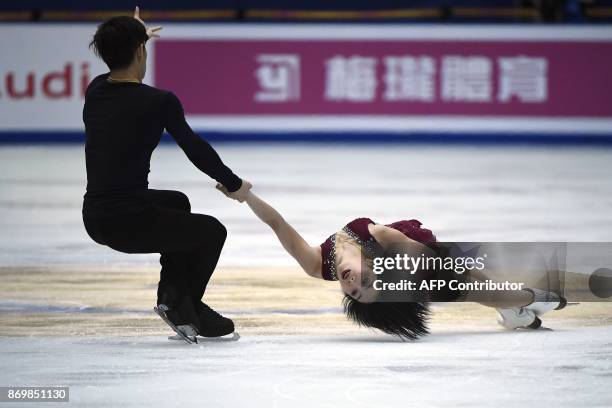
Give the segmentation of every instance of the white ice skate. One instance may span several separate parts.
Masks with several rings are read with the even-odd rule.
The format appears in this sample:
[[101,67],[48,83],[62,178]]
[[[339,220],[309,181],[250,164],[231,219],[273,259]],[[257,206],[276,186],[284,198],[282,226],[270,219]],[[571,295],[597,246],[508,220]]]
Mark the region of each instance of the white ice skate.
[[532,303],[523,307],[517,308],[496,309],[498,312],[498,323],[509,330],[513,330],[519,328],[537,329],[541,327],[542,323],[540,316],[550,311],[563,309],[567,304],[566,299],[553,292],[546,291],[535,288],[527,288],[526,290],[533,294],[534,298]]
[[498,315],[498,323],[505,328],[509,330],[512,330],[520,328],[531,329],[538,329],[542,323],[541,321],[532,310],[530,310],[525,307],[518,307],[516,308],[496,308]]
[[563,309],[567,304],[566,299],[553,292],[545,291],[540,289],[534,288],[529,288],[524,289],[531,292],[534,296],[534,301],[530,304],[524,307],[534,312],[536,316],[540,316],[550,311]]

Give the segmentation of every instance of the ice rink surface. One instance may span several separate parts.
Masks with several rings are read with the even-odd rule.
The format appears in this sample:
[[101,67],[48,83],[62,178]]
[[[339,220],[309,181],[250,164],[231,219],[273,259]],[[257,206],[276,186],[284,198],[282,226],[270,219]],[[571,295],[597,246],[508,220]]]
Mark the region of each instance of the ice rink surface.
[[407,406],[416,407],[609,407],[612,400],[612,332],[607,328],[591,328],[515,333],[457,330],[438,333],[417,342],[403,343],[385,336],[363,334],[358,336],[255,336],[241,339],[237,342],[207,343],[192,346],[166,341],[159,337],[11,338],[2,339],[3,368],[0,372],[0,384],[55,384],[70,385],[70,406],[87,407],[346,407]]
[[[364,216],[381,223],[414,218],[419,219],[443,241],[612,241],[612,150],[595,148],[479,147],[429,147],[409,145],[278,145],[219,145],[221,157],[240,176],[254,183],[256,192],[273,205],[313,244],[319,243],[354,218]],[[0,265],[37,265],[121,263],[157,264],[157,257],[123,255],[100,247],[88,239],[81,222],[80,209],[86,184],[83,146],[0,147]],[[230,233],[219,265],[294,265],[274,237],[245,206],[231,202],[214,189],[214,183],[195,168],[174,144],[164,144],[153,153],[149,188],[181,190],[190,197],[193,211],[214,215],[227,226]]]
[[[83,146],[0,147],[0,265],[3,275],[17,281],[21,270],[53,271],[52,279],[66,272],[62,288],[36,286],[38,275],[30,274],[25,287],[1,291],[0,317],[14,326],[2,328],[0,340],[0,385],[70,385],[71,407],[159,407],[186,406],[227,407],[371,407],[378,406],[459,407],[466,406],[505,407],[543,406],[564,407],[612,407],[612,329],[608,319],[597,320],[574,311],[572,319],[553,323],[554,331],[504,332],[496,328],[492,315],[465,323],[460,312],[447,312],[446,320],[434,324],[431,335],[418,341],[403,343],[384,335],[356,329],[332,334],[288,334],[248,332],[237,342],[206,342],[193,346],[168,341],[164,335],[137,334],[152,323],[139,319],[140,327],[105,326],[105,335],[79,334],[78,327],[112,314],[144,314],[153,302],[154,289],[149,276],[133,282],[125,280],[130,268],[142,267],[154,272],[158,258],[153,255],[123,255],[90,242],[81,224],[80,208],[85,186]],[[219,145],[222,159],[238,174],[254,183],[256,192],[271,203],[313,244],[319,243],[354,217],[367,216],[381,223],[417,217],[443,241],[612,241],[612,150],[592,148],[475,147],[276,145]],[[193,211],[215,215],[228,227],[229,235],[220,264],[222,268],[241,268],[242,274],[268,267],[295,267],[273,236],[243,205],[229,201],[214,189],[214,183],[191,165],[175,145],[163,145],[154,152],[150,178],[150,188],[182,190],[190,197]],[[122,305],[86,315],[87,306],[116,300],[94,274],[106,269],[123,276]],[[65,304],[74,304],[65,336],[61,321],[47,335],[22,333],[14,322],[29,319],[31,329],[60,317]],[[232,307],[232,293],[218,291],[213,293],[240,323],[248,313],[245,302]],[[326,297],[318,307],[329,309],[317,319],[341,318]],[[139,284],[137,311],[132,309],[128,289]],[[274,277],[261,274],[251,279],[274,287]],[[299,325],[299,317],[280,327],[290,333]],[[274,300],[290,309],[295,306],[290,296]],[[317,298],[308,295],[299,302],[317,303]],[[36,309],[38,292],[45,303]],[[282,319],[273,316],[265,321],[271,324]],[[74,278],[82,266],[82,280]]]

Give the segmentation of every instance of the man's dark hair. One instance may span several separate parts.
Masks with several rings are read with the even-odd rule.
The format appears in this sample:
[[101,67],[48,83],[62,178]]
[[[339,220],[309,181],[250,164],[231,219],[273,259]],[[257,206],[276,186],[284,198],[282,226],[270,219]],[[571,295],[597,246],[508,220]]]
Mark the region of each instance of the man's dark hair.
[[361,326],[378,329],[386,333],[407,339],[415,339],[428,333],[427,323],[430,312],[427,303],[413,302],[384,302],[362,303],[358,302],[349,295],[345,295],[343,302],[344,311],[348,318]]
[[124,68],[130,65],[133,61],[136,49],[148,39],[145,27],[139,21],[132,17],[124,16],[120,16],[111,18],[99,25],[97,30],[90,44],[90,48],[93,48],[95,53],[106,63],[111,70]]

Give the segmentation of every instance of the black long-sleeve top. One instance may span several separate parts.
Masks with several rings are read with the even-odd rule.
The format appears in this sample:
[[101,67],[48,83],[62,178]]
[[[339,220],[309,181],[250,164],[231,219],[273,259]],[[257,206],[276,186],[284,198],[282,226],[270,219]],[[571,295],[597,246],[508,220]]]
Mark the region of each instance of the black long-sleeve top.
[[183,109],[179,100],[173,93],[138,83],[126,82],[109,82],[108,73],[96,77],[89,85],[86,92],[83,119],[85,125],[86,141],[85,151],[87,174],[87,192],[85,196],[84,212],[99,214],[105,210],[103,203],[113,203],[107,207],[119,210],[127,205],[116,205],[121,199],[137,196],[138,192],[147,191],[151,155],[161,139],[164,129],[168,131],[193,164],[203,172],[222,184],[230,191],[238,191],[242,182],[222,161],[212,146],[193,132],[185,120]]

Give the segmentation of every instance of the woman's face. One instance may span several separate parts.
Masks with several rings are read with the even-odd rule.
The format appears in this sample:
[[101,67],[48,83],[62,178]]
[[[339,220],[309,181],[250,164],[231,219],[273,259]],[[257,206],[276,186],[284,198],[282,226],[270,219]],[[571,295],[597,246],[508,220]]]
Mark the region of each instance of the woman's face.
[[343,292],[361,303],[371,303],[375,301],[379,293],[373,288],[373,284],[377,277],[373,272],[372,267],[359,252],[359,250],[346,250],[337,264],[337,275]]

